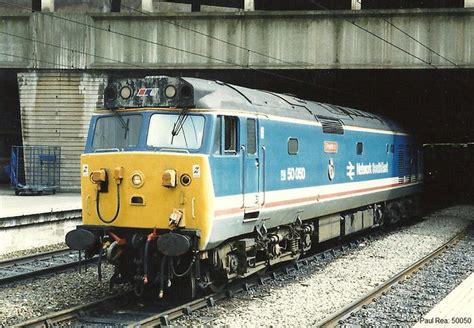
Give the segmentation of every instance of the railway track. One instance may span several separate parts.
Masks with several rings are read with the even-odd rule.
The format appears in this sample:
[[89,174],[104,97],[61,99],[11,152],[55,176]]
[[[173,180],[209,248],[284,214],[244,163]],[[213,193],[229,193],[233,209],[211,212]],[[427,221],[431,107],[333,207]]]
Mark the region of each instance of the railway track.
[[131,293],[108,297],[98,301],[42,316],[19,324],[18,327],[46,327],[63,323],[76,326],[99,325],[111,325],[120,327],[151,326],[165,326],[170,325],[171,321],[206,307],[211,307],[221,300],[232,297],[237,294],[259,285],[263,285],[270,280],[289,274],[295,270],[299,270],[313,263],[322,263],[340,256],[358,247],[359,243],[374,239],[384,233],[375,231],[374,235],[346,241],[345,243],[304,258],[294,263],[279,266],[270,270],[261,276],[252,276],[229,285],[224,291],[203,296],[186,303],[175,303],[159,300],[157,296],[146,304]]
[[[79,256],[77,251],[73,251],[69,249],[62,249],[59,250],[41,253],[19,258],[2,261],[0,263],[0,285],[6,284],[50,274],[60,272],[80,266],[79,265]],[[88,264],[96,259],[83,260],[80,262],[83,264]]]
[[321,327],[333,327],[344,324],[344,320],[365,307],[369,304],[376,301],[378,297],[385,294],[388,291],[396,284],[400,283],[414,275],[419,270],[430,263],[435,258],[454,245],[465,236],[466,232],[469,228],[466,228],[441,246],[415,263],[400,272],[387,281],[371,291],[359,299],[348,305],[339,311],[318,322],[316,326]]
[[[386,236],[387,232],[379,230],[367,236],[360,237],[301,259],[294,263],[279,266],[270,270],[261,276],[252,276],[229,285],[224,291],[203,296],[186,303],[174,303],[158,299],[157,295],[147,302],[134,296],[132,292],[108,297],[88,304],[81,305],[33,319],[19,324],[18,327],[45,327],[57,325],[63,323],[68,325],[81,326],[91,325],[125,327],[150,326],[166,326],[171,325],[172,321],[198,310],[208,307],[212,307],[220,301],[230,298],[237,294],[289,274],[295,270],[299,270],[313,263],[326,263],[357,248],[360,243]],[[327,327],[334,326],[359,308],[368,303],[401,279],[405,279],[416,271],[423,265],[441,253],[461,238],[464,233],[460,233],[436,250],[394,277],[382,286],[370,293],[373,297],[369,300],[365,297],[349,306],[336,314],[317,324]]]
[[[225,291],[204,296],[187,303],[172,303],[159,300],[155,294],[154,299],[148,304],[144,304],[143,299],[136,298],[132,293],[113,296],[88,304],[49,314],[39,318],[20,323],[18,327],[44,327],[59,324],[90,326],[94,325],[103,326],[164,326],[172,324],[177,319],[200,309],[213,306],[223,300],[258,285],[262,285],[273,279],[288,278],[293,271],[302,269],[306,266],[312,270],[328,263],[342,255],[347,255],[361,243],[367,244],[367,240],[374,240],[387,236],[387,231],[373,231],[371,235],[351,240],[346,240],[343,244],[309,256],[294,263],[278,267],[268,272],[263,276],[254,276],[228,286]],[[463,238],[466,229],[433,252],[401,272],[368,295],[333,315],[318,323],[318,326],[335,326],[356,311],[373,300],[379,295],[385,292],[396,283],[411,276],[424,265]],[[390,229],[389,233],[397,233],[398,229]]]

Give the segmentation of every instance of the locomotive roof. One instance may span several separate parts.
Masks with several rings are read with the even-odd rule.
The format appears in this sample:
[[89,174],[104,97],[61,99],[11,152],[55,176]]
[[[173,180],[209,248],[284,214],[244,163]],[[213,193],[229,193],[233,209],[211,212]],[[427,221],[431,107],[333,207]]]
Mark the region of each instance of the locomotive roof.
[[327,129],[333,133],[343,133],[343,125],[399,132],[401,128],[393,122],[378,115],[342,106],[303,100],[291,95],[281,94],[268,91],[257,90],[216,81],[188,77],[148,76],[143,78],[119,79],[110,82],[104,90],[104,99],[105,107],[110,109],[125,108],[154,108],[158,107],[187,108],[199,108],[211,110],[233,110],[277,116],[319,122],[323,125],[323,130]]
[[381,116],[351,108],[329,104],[303,100],[291,95],[275,93],[269,91],[257,90],[225,83],[224,82],[184,77],[182,79],[193,85],[194,91],[194,97],[195,107],[209,109],[233,109],[243,111],[253,112],[312,121],[318,121],[330,119],[339,120],[345,125],[384,130],[395,131],[403,130],[394,122]]

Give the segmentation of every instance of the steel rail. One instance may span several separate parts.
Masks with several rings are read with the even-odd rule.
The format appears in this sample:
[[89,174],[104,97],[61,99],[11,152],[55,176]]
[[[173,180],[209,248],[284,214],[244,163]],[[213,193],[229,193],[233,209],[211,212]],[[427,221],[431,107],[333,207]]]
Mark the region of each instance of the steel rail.
[[140,327],[144,326],[148,327],[165,326],[169,326],[171,321],[179,318],[184,315],[188,315],[197,310],[210,306],[210,307],[214,306],[216,301],[226,298],[225,293],[221,292],[222,293],[217,293],[197,299],[177,307],[149,317],[134,323],[129,324],[127,327]]
[[108,296],[99,300],[84,304],[60,311],[47,314],[12,326],[13,327],[51,327],[58,324],[63,322],[75,320],[79,318],[81,312],[85,311],[92,308],[95,308],[100,305],[106,303],[113,301],[122,297],[126,294],[117,294],[119,295]]
[[465,228],[441,246],[432,252],[400,272],[359,299],[351,303],[337,312],[320,321],[315,325],[318,327],[334,327],[342,324],[344,320],[348,318],[353,313],[358,311],[368,304],[372,302],[395,284],[407,279],[408,279],[420,269],[456,243],[465,236],[468,228]]
[[[96,260],[96,257],[88,259],[82,259],[80,262],[75,260],[70,262],[57,265],[53,265],[37,269],[30,267],[26,269],[30,271],[9,275],[5,277],[0,277],[0,285],[2,285],[19,281],[49,274],[64,271],[76,267],[80,264],[78,263],[86,265]],[[6,260],[0,262],[0,271],[6,271],[10,268],[20,268],[24,265],[39,263],[42,261],[53,260],[62,256],[75,253],[73,250],[67,249],[61,249],[27,256],[23,257]]]
[[64,248],[62,249],[49,251],[25,256],[8,259],[0,261],[0,270],[4,267],[16,264],[22,264],[36,259],[40,260],[55,256],[56,255],[61,255],[68,252],[72,252],[72,250]]

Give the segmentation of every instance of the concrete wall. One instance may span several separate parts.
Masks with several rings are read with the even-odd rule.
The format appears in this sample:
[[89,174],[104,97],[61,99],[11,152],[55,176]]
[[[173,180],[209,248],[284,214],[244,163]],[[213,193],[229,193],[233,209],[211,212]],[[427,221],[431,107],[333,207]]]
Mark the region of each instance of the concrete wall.
[[61,181],[60,186],[62,191],[80,191],[80,154],[83,152],[91,115],[95,109],[104,107],[102,94],[106,79],[103,75],[73,72],[43,72],[18,73],[18,80],[22,129],[24,146],[45,145],[61,147]]
[[81,210],[76,211],[70,211],[58,213],[41,214],[24,217],[0,218],[0,240],[3,240],[0,244],[0,255],[18,251],[60,243],[64,242],[65,235],[70,231],[76,228],[77,225],[81,224]]
[[[5,14],[1,17],[5,32],[12,35],[0,34],[0,67],[27,68],[82,69],[124,69],[193,68],[210,69],[251,67],[255,68],[278,69],[383,68],[430,68],[427,65],[363,31],[341,17],[354,22],[411,53],[439,67],[454,68],[445,60],[432,54],[425,48],[402,34],[384,20],[385,19],[464,68],[474,68],[474,9],[439,9],[433,10],[361,11],[340,11],[336,14],[327,12],[251,12],[158,14],[134,15],[126,13],[102,14],[71,14],[59,13]],[[230,42],[238,47],[192,32],[196,31]]]

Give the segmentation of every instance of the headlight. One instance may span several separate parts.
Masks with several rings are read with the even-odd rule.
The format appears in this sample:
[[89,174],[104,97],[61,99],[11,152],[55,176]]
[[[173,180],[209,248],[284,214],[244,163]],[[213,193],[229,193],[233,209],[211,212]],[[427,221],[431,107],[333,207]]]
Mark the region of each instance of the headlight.
[[132,186],[138,188],[142,186],[144,182],[144,179],[142,174],[138,172],[136,172],[132,174],[131,179]]
[[171,86],[167,86],[165,90],[165,94],[167,98],[173,98],[176,94],[176,88],[174,86],[170,85]]
[[136,186],[140,185],[142,183],[142,179],[140,175],[136,174],[134,175],[133,175],[132,179],[132,183]]
[[126,86],[125,86],[120,89],[120,94],[121,98],[125,99],[129,99],[131,96],[132,95],[132,91],[130,87]]

